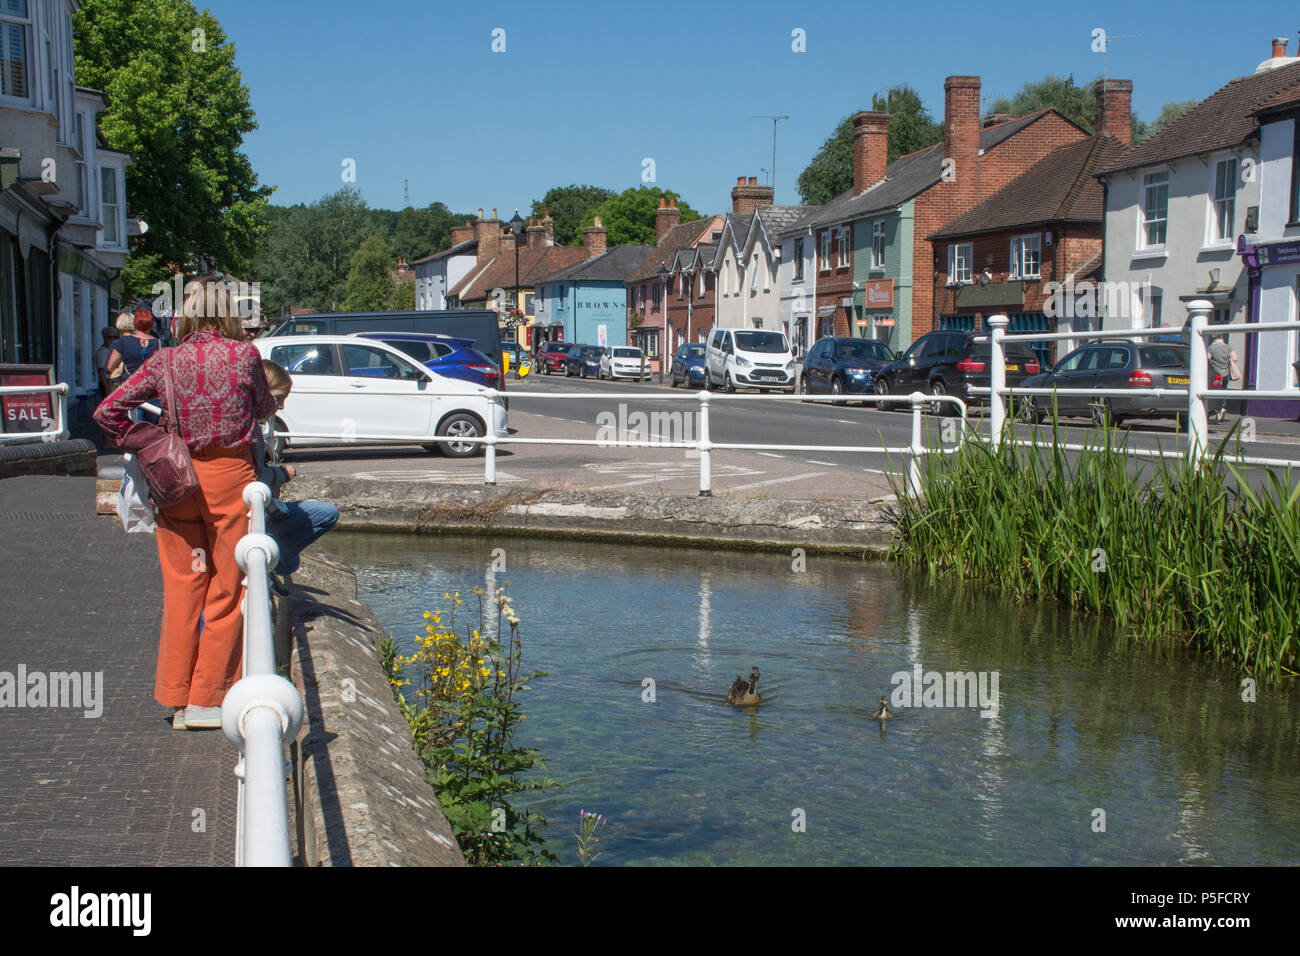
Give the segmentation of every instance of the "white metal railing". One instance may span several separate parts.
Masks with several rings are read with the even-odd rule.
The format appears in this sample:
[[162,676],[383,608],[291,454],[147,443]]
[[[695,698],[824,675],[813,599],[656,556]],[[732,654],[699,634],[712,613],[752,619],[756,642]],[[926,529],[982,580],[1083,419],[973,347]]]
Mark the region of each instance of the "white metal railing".
[[[1106,329],[1083,332],[1004,334],[1010,319],[1004,315],[993,315],[987,321],[991,331],[976,340],[990,343],[991,386],[970,388],[972,394],[989,395],[991,435],[995,447],[1002,441],[1007,415],[1005,397],[1023,396],[1082,395],[1094,397],[1182,396],[1186,398],[1187,451],[1132,448],[1127,450],[1136,456],[1188,458],[1196,463],[1204,460],[1208,449],[1208,417],[1205,406],[1206,398],[1233,399],[1263,398],[1300,401],[1300,390],[1208,389],[1208,355],[1204,336],[1241,332],[1252,335],[1260,332],[1300,329],[1300,322],[1209,324],[1209,315],[1214,305],[1205,299],[1188,302],[1190,336],[1189,383],[1187,388],[1039,388],[1007,387],[1005,377],[1004,343],[1035,342],[1069,339],[1082,340],[1112,340],[1176,336],[1182,331],[1169,328],[1130,329]],[[1262,458],[1242,455],[1239,451],[1231,459],[1239,464],[1272,467],[1300,466],[1300,460]],[[1034,441],[1009,434],[1006,440],[1019,445],[1030,444]],[[1059,445],[1064,450],[1082,450],[1089,446]]]
[[57,417],[52,420],[47,416],[42,417],[42,430],[35,432],[0,433],[0,443],[15,443],[35,441],[50,442],[67,438],[69,434],[67,426],[67,398],[70,390],[67,383],[57,383],[53,385],[29,385],[0,387],[0,396],[39,393],[48,393],[57,396],[54,405]]
[[238,781],[236,866],[292,866],[284,744],[296,736],[302,724],[304,709],[302,699],[294,685],[277,674],[271,617],[269,572],[279,561],[279,548],[266,532],[265,509],[272,496],[271,489],[262,482],[248,483],[242,497],[250,509],[249,532],[236,545],[234,557],[245,574],[242,676],[225,695],[221,706],[223,731],[241,753],[234,772]]
[[[536,438],[496,435],[490,427],[483,437],[386,435],[370,434],[360,437],[346,433],[291,431],[275,432],[275,437],[321,439],[346,444],[368,443],[485,444],[484,484],[496,485],[496,447],[504,445],[562,445],[611,447],[678,448],[699,452],[699,496],[712,495],[711,456],[712,450],[829,451],[907,456],[906,488],[913,494],[919,494],[921,458],[928,454],[952,454],[960,444],[967,430],[967,404],[958,397],[949,395],[926,395],[916,391],[905,395],[845,394],[824,396],[715,393],[705,390],[695,396],[655,393],[652,402],[697,402],[699,419],[698,436],[695,440]],[[881,405],[910,403],[912,411],[912,434],[910,443],[905,446],[747,443],[712,442],[710,432],[710,403],[718,402],[783,401],[826,403],[857,401]],[[961,422],[954,446],[927,447],[922,439],[922,407],[939,404],[954,405]],[[540,398],[555,400],[628,399],[628,392],[520,392],[512,389],[508,394],[511,399]],[[493,402],[498,402],[502,394],[491,388],[481,394]],[[464,397],[464,393],[429,392],[429,396]],[[410,392],[377,393],[406,395]]]

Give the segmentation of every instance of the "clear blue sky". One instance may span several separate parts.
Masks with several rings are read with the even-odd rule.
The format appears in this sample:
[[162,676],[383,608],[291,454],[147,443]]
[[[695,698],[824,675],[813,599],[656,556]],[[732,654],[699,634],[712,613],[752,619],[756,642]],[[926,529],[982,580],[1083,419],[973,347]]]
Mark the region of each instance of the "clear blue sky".
[[[289,0],[212,0],[210,7],[234,43],[260,128],[245,139],[246,149],[263,183],[276,186],[275,203],[310,202],[341,187],[342,159],[356,160],[357,186],[372,207],[401,208],[405,178],[415,207],[441,200],[456,212],[496,206],[505,219],[555,185],[592,184],[618,190],[640,184],[643,158],[655,159],[657,186],[675,190],[699,211],[726,211],[732,184],[771,165],[772,124],[750,114],[790,114],[777,128],[777,202],[798,202],[793,180],[841,118],[869,105],[872,93],[902,82],[916,89],[935,118],[942,120],[944,77],[954,74],[980,74],[987,103],[1051,72],[1087,83],[1102,73],[1103,57],[1089,49],[1092,28],[1144,36],[1112,42],[1109,75],[1134,81],[1134,110],[1149,122],[1166,102],[1205,97],[1234,76],[1249,74],[1269,53],[1272,36],[1289,36],[1288,53],[1296,53],[1300,8],[1283,0],[1236,4],[1097,2],[1066,9],[1022,2],[876,5],[870,15],[861,3],[728,2],[428,2],[384,0],[367,4]],[[792,30],[806,31],[806,53],[792,51]],[[491,51],[495,28],[505,30],[505,53]]]

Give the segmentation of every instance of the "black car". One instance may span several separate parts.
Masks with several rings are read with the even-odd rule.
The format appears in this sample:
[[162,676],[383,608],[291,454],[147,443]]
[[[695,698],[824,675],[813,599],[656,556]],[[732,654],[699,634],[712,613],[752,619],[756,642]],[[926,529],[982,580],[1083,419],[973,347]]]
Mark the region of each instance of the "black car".
[[689,343],[681,345],[674,356],[671,368],[670,386],[676,387],[679,383],[686,387],[697,386],[703,388],[705,384],[706,366],[705,362],[706,348],[703,343]]
[[599,346],[577,345],[568,352],[565,361],[565,376],[576,375],[585,378],[589,375],[599,377],[600,359],[605,352],[605,348]]
[[[877,395],[905,394],[915,391],[933,395],[953,395],[969,405],[987,403],[987,395],[971,395],[971,387],[989,387],[991,383],[990,366],[991,345],[987,342],[975,343],[976,333],[937,329],[917,339],[901,357],[880,369],[876,375],[874,385]],[[1007,343],[1003,345],[1006,386],[1016,386],[1041,371],[1041,364],[1035,352],[1023,343]],[[944,403],[932,403],[932,411],[937,414],[954,414],[954,406]]]
[[[1084,345],[1067,355],[1050,370],[1023,381],[1023,387],[1072,389],[1169,388],[1186,390],[1190,381],[1190,347],[1160,338],[1153,341],[1105,340]],[[1054,399],[1057,414],[1063,416],[1090,416],[1097,425],[1107,420],[1116,427],[1127,417],[1171,417],[1178,421],[1188,412],[1187,396],[1101,396],[1057,394],[1026,396],[1018,402],[1017,415],[1024,422],[1039,422],[1052,411]],[[1210,387],[1221,388],[1222,377],[1212,372]]]
[[880,340],[851,337],[828,337],[819,340],[810,348],[804,360],[800,388],[801,394],[873,394],[876,375],[881,368],[895,360],[896,355]]

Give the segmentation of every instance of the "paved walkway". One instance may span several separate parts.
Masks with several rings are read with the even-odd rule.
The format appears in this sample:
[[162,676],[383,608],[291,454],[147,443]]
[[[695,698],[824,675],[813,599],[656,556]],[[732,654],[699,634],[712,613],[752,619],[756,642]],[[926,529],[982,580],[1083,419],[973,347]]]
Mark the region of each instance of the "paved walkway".
[[[93,517],[94,478],[18,477],[0,481],[0,865],[233,865],[236,791],[233,769],[238,755],[219,730],[181,732],[170,730],[169,714],[152,696],[161,609],[161,581],[154,535],[125,533],[118,519]],[[11,688],[21,666],[32,689],[33,675],[72,671],[102,674],[102,694],[75,707],[15,707]]]

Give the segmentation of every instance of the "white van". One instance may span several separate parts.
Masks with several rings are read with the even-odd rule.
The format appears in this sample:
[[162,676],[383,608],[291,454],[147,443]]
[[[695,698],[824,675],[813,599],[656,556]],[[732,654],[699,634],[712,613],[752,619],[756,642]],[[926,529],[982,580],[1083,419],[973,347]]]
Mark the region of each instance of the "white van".
[[784,333],[770,330],[714,329],[709,336],[706,348],[705,388],[721,387],[732,392],[738,387],[751,387],[763,390],[780,390],[793,394],[795,387],[795,359],[791,345]]

